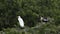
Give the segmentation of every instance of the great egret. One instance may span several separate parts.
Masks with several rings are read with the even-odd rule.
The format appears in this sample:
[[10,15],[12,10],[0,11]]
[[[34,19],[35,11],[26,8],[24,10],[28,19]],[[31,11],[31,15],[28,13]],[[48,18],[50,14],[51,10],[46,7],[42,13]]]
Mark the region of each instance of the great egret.
[[19,16],[18,17],[19,24],[21,28],[24,28],[24,23],[23,19]]

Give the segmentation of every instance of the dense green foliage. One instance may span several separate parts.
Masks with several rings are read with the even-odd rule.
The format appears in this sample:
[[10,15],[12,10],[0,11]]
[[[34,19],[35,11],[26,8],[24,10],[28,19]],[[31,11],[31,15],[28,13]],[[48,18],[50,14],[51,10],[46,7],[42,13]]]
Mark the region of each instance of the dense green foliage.
[[[59,31],[59,29],[60,27],[59,27],[60,26],[60,0],[0,0],[0,30],[4,28],[8,28],[8,27],[11,28],[11,27],[18,27],[20,25],[18,24],[17,16],[20,15],[23,19],[25,23],[25,26],[27,26],[30,27],[33,26],[33,27],[39,26],[37,24],[41,23],[42,24],[43,22],[42,23],[41,22],[39,22],[39,16],[50,17],[54,19],[54,21],[51,22],[48,22],[49,24],[46,23],[46,24],[44,24],[43,26],[41,26],[41,28],[40,27],[37,29],[38,30],[30,29],[32,31],[33,30],[37,32],[37,30],[39,31],[39,33],[44,34],[43,32],[51,32],[51,31],[54,32],[53,34],[56,34],[55,32]],[[47,31],[45,29],[49,29],[49,31],[48,30]],[[27,32],[27,33],[30,33],[30,32]],[[17,25],[15,26],[15,25]],[[54,26],[52,27],[52,26]],[[59,28],[58,27],[59,27]],[[40,28],[40,29],[39,29]]]

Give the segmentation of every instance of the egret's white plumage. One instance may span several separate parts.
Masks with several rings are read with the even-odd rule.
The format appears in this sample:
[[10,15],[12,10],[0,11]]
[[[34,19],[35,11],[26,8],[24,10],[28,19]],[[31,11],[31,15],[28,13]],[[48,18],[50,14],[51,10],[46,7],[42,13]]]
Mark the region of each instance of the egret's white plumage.
[[20,26],[20,27],[24,27],[24,23],[23,19],[19,16],[18,15],[18,19]]

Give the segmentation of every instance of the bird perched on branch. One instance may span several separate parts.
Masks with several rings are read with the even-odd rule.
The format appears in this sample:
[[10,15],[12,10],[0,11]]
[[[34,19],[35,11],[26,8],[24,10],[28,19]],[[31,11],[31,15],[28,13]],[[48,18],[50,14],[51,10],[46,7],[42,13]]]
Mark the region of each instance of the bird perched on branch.
[[24,23],[23,19],[19,16],[18,17],[19,24],[21,28],[24,28]]

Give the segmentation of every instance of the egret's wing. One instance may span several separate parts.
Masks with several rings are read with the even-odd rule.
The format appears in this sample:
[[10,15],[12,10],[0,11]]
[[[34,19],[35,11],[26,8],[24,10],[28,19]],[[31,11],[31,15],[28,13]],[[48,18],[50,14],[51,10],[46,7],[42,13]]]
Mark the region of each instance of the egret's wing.
[[21,27],[24,27],[24,22],[22,18],[20,17],[18,17],[18,20]]

